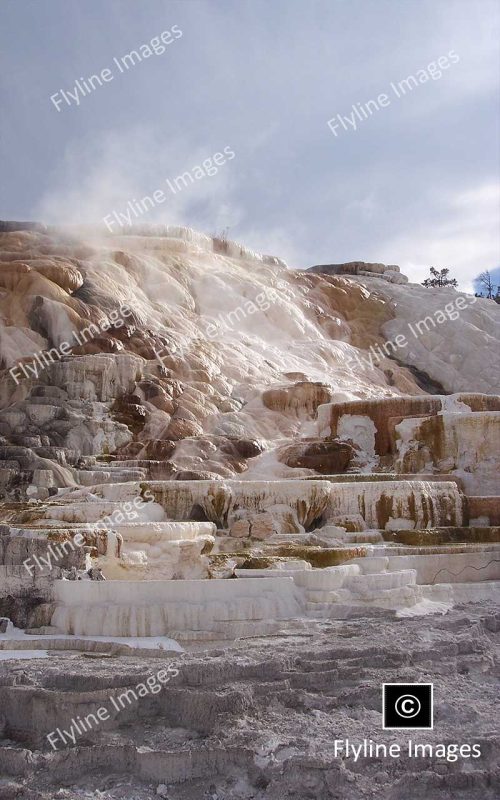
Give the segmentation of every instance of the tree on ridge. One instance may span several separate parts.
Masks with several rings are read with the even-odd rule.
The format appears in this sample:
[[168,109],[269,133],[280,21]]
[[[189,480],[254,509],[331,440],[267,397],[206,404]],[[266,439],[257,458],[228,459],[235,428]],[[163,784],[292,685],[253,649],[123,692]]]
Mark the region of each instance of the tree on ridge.
[[439,270],[431,266],[430,271],[432,277],[426,278],[423,282],[423,286],[430,288],[447,286],[458,287],[458,281],[454,278],[449,278],[448,276],[450,271],[449,268],[444,268]]

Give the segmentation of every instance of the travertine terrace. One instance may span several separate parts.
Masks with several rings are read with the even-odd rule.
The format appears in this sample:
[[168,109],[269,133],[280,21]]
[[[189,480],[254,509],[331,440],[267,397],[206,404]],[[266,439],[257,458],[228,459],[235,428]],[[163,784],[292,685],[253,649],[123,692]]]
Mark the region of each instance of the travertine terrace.
[[[444,691],[437,705],[451,735],[451,675],[456,675],[462,696],[490,689],[500,569],[500,306],[446,288],[434,291],[408,283],[397,267],[356,262],[293,270],[277,257],[256,254],[235,243],[170,226],[133,228],[126,235],[2,222],[0,237],[0,351],[2,371],[0,402],[0,616],[11,620],[0,629],[0,657],[9,659],[0,676],[0,772],[8,776],[0,787],[0,797],[87,797],[80,776],[94,767],[96,792],[113,773],[127,774],[131,793],[106,797],[153,797],[194,798],[364,797],[382,789],[389,798],[407,797],[408,773],[362,775],[329,766],[301,740],[333,737],[332,722],[354,736],[362,719],[370,736],[379,726],[381,681],[409,681],[415,664],[425,678],[437,670]],[[46,734],[90,710],[111,687],[126,687],[173,659],[182,673],[166,690],[55,754]],[[414,797],[455,787],[457,797],[493,797],[492,727],[481,731],[485,754],[474,781],[461,763],[445,784],[437,762]],[[387,346],[409,330],[418,332],[406,346]],[[45,659],[6,668],[24,653]],[[88,569],[101,569],[107,581],[87,580]],[[81,651],[112,661],[87,663]],[[53,777],[36,780],[45,764]]]

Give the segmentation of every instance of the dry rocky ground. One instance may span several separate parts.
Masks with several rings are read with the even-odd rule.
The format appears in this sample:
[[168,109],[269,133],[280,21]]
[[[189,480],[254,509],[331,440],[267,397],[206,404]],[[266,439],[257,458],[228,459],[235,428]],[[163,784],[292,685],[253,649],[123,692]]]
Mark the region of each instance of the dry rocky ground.
[[[444,615],[402,618],[375,610],[352,611],[348,619],[291,623],[280,635],[245,640],[180,655],[164,654],[161,658],[115,657],[87,657],[65,651],[43,660],[4,662],[0,668],[0,799],[32,800],[100,798],[104,800],[162,798],[173,800],[279,800],[286,798],[327,800],[383,797],[392,800],[411,798],[494,798],[499,775],[494,758],[499,736],[497,708],[498,640],[500,609],[489,602],[458,607]],[[415,732],[382,730],[381,704],[382,682],[433,682],[435,706],[434,730]],[[82,718],[95,708],[174,662],[180,671],[158,694],[144,697],[92,732],[78,738],[75,746],[60,746],[55,753],[44,736],[58,726],[68,730],[72,719]],[[378,743],[401,743],[401,758],[343,759],[334,755],[334,739],[347,739],[356,744],[368,738]],[[408,739],[427,744],[480,744],[481,758],[449,761],[441,757],[409,758],[406,752]]]

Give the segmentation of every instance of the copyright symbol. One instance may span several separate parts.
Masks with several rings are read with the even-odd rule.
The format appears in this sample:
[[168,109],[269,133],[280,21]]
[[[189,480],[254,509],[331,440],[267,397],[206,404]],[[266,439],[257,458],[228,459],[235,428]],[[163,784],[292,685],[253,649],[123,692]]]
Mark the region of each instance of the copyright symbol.
[[401,717],[405,719],[410,719],[418,715],[421,709],[421,703],[416,696],[408,694],[400,696],[394,706],[396,713]]

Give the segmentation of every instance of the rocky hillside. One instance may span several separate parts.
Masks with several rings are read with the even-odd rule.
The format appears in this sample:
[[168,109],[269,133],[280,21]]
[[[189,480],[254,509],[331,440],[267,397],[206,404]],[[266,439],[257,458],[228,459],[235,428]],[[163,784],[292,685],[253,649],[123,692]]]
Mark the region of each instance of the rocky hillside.
[[45,469],[47,489],[82,483],[82,470],[92,468],[96,456],[123,470],[124,479],[139,477],[146,461],[153,478],[297,477],[344,472],[364,460],[345,431],[344,441],[317,440],[316,411],[324,403],[465,391],[494,392],[495,374],[500,374],[500,309],[495,304],[445,289],[434,291],[406,283],[398,268],[374,264],[327,265],[306,271],[289,269],[279,258],[258,255],[235,243],[176,228],[131,229],[127,236],[2,223],[0,237],[0,351],[2,376],[0,425],[3,493],[24,492],[28,473],[38,470],[36,485],[43,487]]

